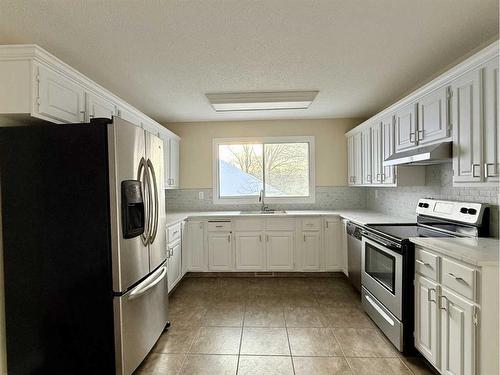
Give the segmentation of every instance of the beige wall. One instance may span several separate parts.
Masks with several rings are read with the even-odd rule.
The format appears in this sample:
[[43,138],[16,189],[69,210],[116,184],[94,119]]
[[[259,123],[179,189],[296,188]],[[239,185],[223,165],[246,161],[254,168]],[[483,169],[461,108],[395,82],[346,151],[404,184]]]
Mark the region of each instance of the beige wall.
[[211,122],[185,123],[168,123],[167,127],[182,138],[180,146],[180,187],[185,189],[192,188],[212,188],[212,138],[236,137],[285,136],[315,136],[316,156],[316,186],[346,186],[347,164],[347,148],[344,133],[361,123],[364,119],[319,119],[317,120],[281,120],[259,121]]

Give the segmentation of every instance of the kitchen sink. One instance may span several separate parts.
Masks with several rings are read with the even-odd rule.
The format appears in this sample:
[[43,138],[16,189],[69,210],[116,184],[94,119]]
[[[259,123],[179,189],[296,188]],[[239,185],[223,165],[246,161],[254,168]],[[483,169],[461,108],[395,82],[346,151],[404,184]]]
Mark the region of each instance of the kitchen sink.
[[283,215],[288,213],[284,210],[267,210],[265,211],[243,211],[239,212],[242,214],[259,215]]

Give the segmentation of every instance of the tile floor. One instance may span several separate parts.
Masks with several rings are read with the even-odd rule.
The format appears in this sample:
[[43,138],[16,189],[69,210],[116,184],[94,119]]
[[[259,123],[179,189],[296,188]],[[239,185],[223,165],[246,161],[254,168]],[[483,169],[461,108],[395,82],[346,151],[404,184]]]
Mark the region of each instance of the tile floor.
[[353,374],[432,374],[419,358],[403,358],[392,346],[362,310],[359,295],[344,278],[230,278],[185,278],[170,297],[170,312],[171,328],[163,334],[150,354],[137,371],[137,375],[203,374],[216,375],[223,374],[294,375]]

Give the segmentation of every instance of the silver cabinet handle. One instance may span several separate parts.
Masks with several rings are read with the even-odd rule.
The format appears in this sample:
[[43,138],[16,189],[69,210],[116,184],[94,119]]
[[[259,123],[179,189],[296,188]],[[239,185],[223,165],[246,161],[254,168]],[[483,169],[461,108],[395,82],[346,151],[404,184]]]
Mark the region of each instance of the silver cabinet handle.
[[417,135],[417,139],[415,140],[419,141],[423,139],[424,139],[424,130],[418,130],[416,134]]
[[468,284],[462,277],[455,276],[453,273],[448,273],[449,276],[453,278],[457,281],[460,281],[465,283]]
[[303,238],[304,243],[306,240],[306,236],[304,233]]
[[480,176],[476,176],[475,171],[476,167],[480,167],[480,164],[472,163],[471,165],[471,169],[472,177],[482,177]]
[[435,302],[437,301],[432,299],[432,294],[431,296],[432,291],[436,292],[436,289],[434,288],[430,288],[427,293],[428,295],[428,301],[430,302],[432,302],[437,303]]
[[418,259],[416,259],[416,262],[422,265],[429,267],[431,266],[431,264],[420,260]]
[[384,182],[386,178],[385,174],[383,172],[381,175],[381,182]]
[[[415,132],[410,132],[409,135],[409,142],[412,143],[416,143],[416,141]],[[412,137],[413,135],[414,139],[412,141]]]
[[496,166],[496,163],[485,163],[484,166],[484,176],[487,177],[496,177],[498,175],[497,171],[490,175],[489,172],[489,167],[492,166]]
[[381,181],[381,174],[379,173],[377,173],[376,177],[376,181]]
[[232,242],[231,241],[231,236],[229,233],[228,238],[228,243]]
[[260,234],[259,237],[259,242],[262,242],[262,234]]
[[152,179],[154,191],[154,202],[153,200],[154,215],[152,219],[152,224],[153,228],[149,244],[152,244],[156,238],[158,228],[159,214],[159,202],[158,189],[155,171],[152,163],[148,158],[147,165]]
[[266,233],[266,242],[269,242],[269,237]]
[[369,174],[366,176],[368,181],[371,182],[372,180],[372,176],[373,175]]
[[447,301],[445,302],[448,303],[448,300],[446,296],[440,296],[439,299],[439,307],[441,310],[448,311],[447,306],[446,304],[444,308],[443,306],[442,300],[443,298]]

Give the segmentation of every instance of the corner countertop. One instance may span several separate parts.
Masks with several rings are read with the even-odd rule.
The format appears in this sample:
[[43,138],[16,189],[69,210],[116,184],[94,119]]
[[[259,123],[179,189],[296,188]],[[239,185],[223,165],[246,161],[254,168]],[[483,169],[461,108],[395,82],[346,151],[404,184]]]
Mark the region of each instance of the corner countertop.
[[398,217],[384,214],[379,212],[367,210],[287,210],[285,214],[278,214],[268,215],[242,211],[215,211],[193,212],[167,212],[166,219],[166,227],[189,218],[218,218],[225,217],[229,218],[238,217],[290,217],[313,216],[340,216],[345,219],[364,225],[368,224],[415,223],[415,219],[410,218]]
[[486,266],[499,266],[499,252],[500,240],[493,238],[432,238],[414,237],[409,240],[416,244],[442,254],[459,260],[479,267]]

